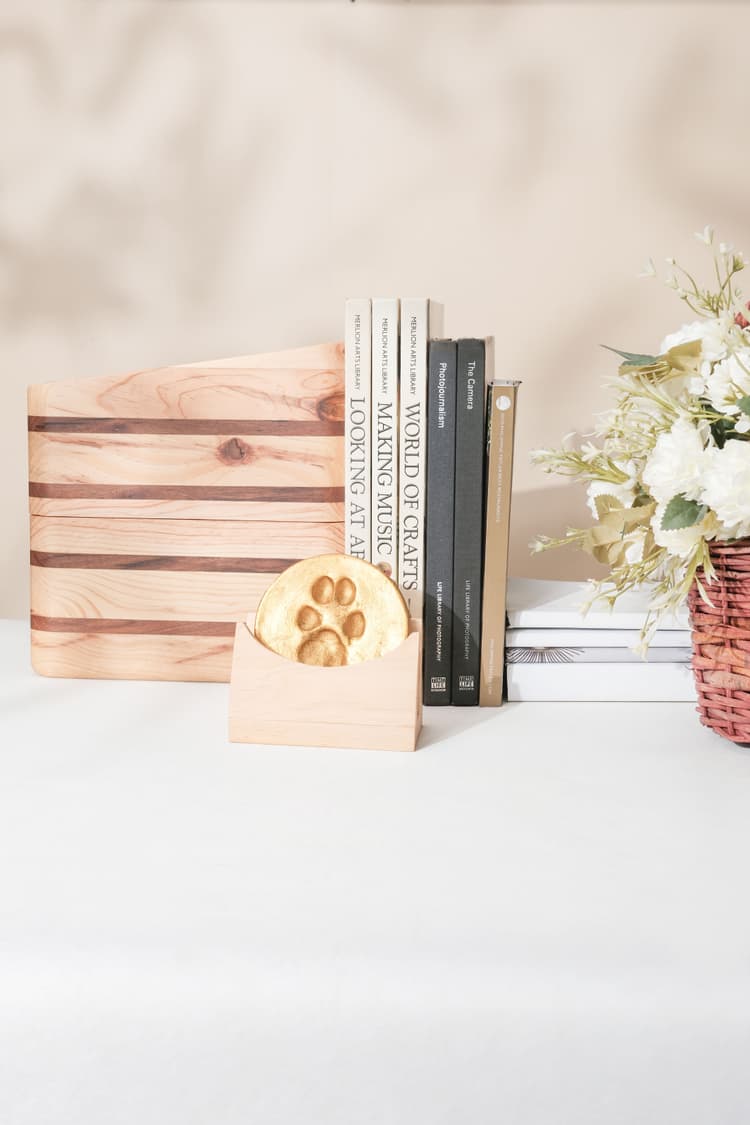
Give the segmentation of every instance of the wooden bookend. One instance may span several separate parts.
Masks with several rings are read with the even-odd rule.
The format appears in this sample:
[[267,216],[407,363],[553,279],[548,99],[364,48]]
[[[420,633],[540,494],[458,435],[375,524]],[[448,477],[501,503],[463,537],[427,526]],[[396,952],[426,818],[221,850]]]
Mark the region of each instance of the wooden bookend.
[[339,342],[286,351],[142,371],[133,374],[58,381],[28,388],[32,662],[38,673],[50,676],[211,681],[229,681],[235,624],[257,605],[268,584],[294,560],[343,550],[344,420],[344,350]]
[[422,722],[421,695],[421,640],[419,624],[412,620],[408,637],[397,649],[379,659],[342,667],[316,667],[290,661],[269,650],[257,640],[251,630],[253,619],[252,614],[247,623],[237,624],[232,664],[229,709],[229,740],[235,742],[262,744],[415,751]]

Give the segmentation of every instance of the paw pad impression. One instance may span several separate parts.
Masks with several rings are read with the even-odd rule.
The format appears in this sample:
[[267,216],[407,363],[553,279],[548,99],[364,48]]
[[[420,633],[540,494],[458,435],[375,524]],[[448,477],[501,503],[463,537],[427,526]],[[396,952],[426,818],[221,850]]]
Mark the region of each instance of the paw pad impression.
[[334,581],[329,575],[322,575],[314,581],[310,591],[312,604],[303,604],[297,615],[297,626],[306,636],[297,650],[297,659],[302,663],[325,666],[340,666],[348,663],[348,646],[350,642],[363,636],[366,630],[366,616],[361,610],[351,608],[357,597],[356,583],[346,576]]
[[277,578],[266,591],[257,610],[254,627],[256,638],[277,653],[297,662],[324,667],[338,667],[382,656],[402,642],[408,634],[408,612],[402,596],[394,583],[372,564],[346,555],[327,555],[300,561],[292,565]]

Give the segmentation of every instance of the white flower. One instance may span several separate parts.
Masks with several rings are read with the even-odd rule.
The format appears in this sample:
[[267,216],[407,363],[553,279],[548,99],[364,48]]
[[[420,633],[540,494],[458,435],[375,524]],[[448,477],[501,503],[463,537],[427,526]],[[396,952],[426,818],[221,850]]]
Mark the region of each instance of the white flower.
[[644,528],[640,528],[625,537],[625,542],[628,544],[625,551],[625,560],[628,565],[635,565],[639,563],[643,560],[643,554],[646,538],[646,532]]
[[612,462],[616,468],[627,475],[627,479],[620,483],[599,479],[594,479],[589,483],[587,491],[587,503],[594,517],[598,518],[595,501],[596,497],[604,495],[612,496],[625,507],[631,507],[636,495],[636,491],[638,480],[638,471],[635,462],[628,460],[627,462],[617,461]]
[[643,479],[654,499],[665,504],[674,496],[680,494],[690,499],[698,499],[701,492],[706,456],[701,437],[695,426],[688,419],[678,418],[669,431],[660,434],[643,470]]
[[742,348],[715,365],[706,381],[706,393],[712,405],[717,411],[738,414],[737,398],[750,394],[750,349]]
[[644,270],[637,276],[646,278],[651,277],[655,277],[657,272],[652,258],[649,258],[644,266]]
[[700,522],[692,526],[680,529],[666,530],[662,528],[662,522],[668,502],[660,502],[657,507],[651,522],[655,542],[658,546],[666,548],[669,554],[683,559],[688,557],[702,538],[710,539],[715,537],[717,529],[716,518],[712,512],[708,512]]
[[631,507],[635,496],[635,482],[631,481],[621,484],[617,484],[607,481],[597,479],[590,482],[587,489],[587,502],[594,518],[598,518],[595,501],[596,497],[604,495],[611,496],[620,502],[625,507]]
[[750,443],[739,440],[729,440],[722,449],[712,448],[707,457],[702,501],[713,510],[721,526],[721,537],[730,539],[743,538],[750,535]]
[[706,225],[702,232],[695,232],[695,238],[710,246],[714,237],[714,230],[710,225]]
[[696,341],[701,341],[701,356],[704,361],[714,362],[727,355],[728,336],[734,320],[726,313],[718,317],[712,317],[692,322],[683,326],[663,339],[660,346],[660,355],[672,348],[685,343]]
[[748,433],[750,430],[750,416],[743,413],[735,424],[735,430],[739,433]]

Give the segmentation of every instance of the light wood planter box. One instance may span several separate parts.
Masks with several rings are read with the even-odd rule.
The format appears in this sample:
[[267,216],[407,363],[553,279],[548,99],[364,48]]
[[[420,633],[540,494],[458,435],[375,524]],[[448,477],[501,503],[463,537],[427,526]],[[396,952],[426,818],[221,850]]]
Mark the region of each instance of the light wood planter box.
[[31,646],[34,669],[47,676],[176,680],[229,680],[236,622],[244,621],[274,577],[297,559],[343,550],[343,344],[333,343],[282,352],[151,370],[123,376],[58,381],[28,388],[29,484],[31,527]]
[[415,751],[422,722],[421,658],[421,630],[417,621],[411,621],[409,637],[396,649],[379,659],[342,667],[316,667],[290,661],[269,650],[254,638],[252,614],[247,623],[237,624],[231,677],[229,715],[229,737],[232,742],[260,744]]

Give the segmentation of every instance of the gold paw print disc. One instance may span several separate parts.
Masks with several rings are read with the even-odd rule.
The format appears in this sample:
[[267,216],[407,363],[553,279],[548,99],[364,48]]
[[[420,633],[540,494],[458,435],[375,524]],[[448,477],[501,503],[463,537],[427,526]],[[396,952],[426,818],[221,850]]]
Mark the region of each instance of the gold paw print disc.
[[270,649],[291,660],[318,666],[341,666],[380,657],[398,646],[408,635],[408,611],[402,595],[394,583],[372,564],[349,556],[336,554],[318,556],[295,563],[280,575],[265,592],[256,612],[254,630],[256,638]]

